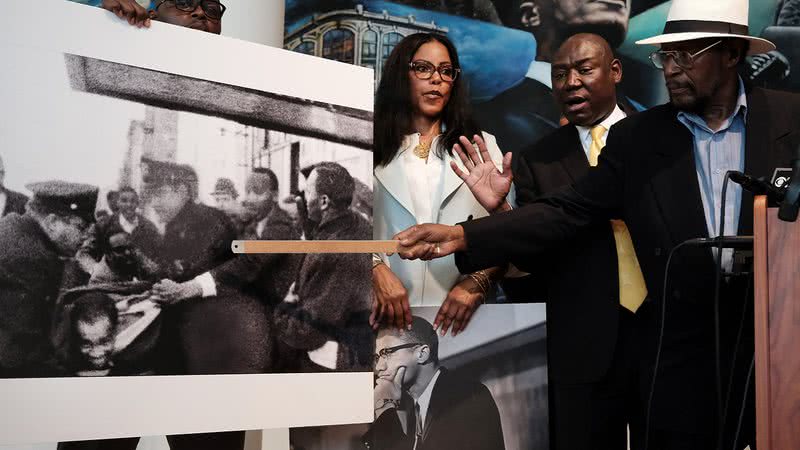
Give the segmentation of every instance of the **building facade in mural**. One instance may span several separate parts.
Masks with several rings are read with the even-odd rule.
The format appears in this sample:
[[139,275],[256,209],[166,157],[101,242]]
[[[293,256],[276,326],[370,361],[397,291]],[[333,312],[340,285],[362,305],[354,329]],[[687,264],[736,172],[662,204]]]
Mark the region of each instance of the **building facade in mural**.
[[405,36],[419,32],[447,34],[448,29],[433,22],[418,22],[414,15],[402,16],[395,16],[384,10],[380,12],[367,11],[363,5],[357,5],[354,9],[337,10],[313,15],[309,21],[301,25],[294,31],[285,36],[284,47],[293,51],[366,67],[375,70],[377,87],[383,64],[397,43]]

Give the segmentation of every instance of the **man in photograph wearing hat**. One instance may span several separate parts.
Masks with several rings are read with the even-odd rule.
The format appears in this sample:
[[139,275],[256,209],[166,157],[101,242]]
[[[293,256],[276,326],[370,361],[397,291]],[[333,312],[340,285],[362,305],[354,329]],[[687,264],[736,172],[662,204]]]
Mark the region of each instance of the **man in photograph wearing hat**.
[[98,188],[89,185],[56,181],[49,181],[27,185],[33,196],[24,215],[11,214],[0,219],[0,378],[56,376],[60,374],[55,363],[55,353],[49,338],[53,311],[60,289],[66,260],[74,256],[83,241],[85,232],[94,219]]
[[[739,170],[757,177],[769,177],[776,167],[787,167],[800,140],[800,96],[745,86],[736,72],[745,55],[771,51],[773,43],[747,35],[748,4],[746,0],[673,0],[663,34],[637,43],[661,46],[650,58],[663,71],[671,102],[618,122],[612,129],[597,166],[571,186],[518,209],[450,227],[425,223],[397,235],[403,245],[413,246],[400,254],[407,258],[441,257],[455,252],[459,268],[465,273],[511,261],[524,270],[526,262],[570,238],[596,220],[623,219],[628,227],[646,283],[649,298],[635,313],[640,330],[641,377],[638,381],[642,411],[641,423],[631,423],[633,449],[717,449],[721,434],[726,448],[743,448],[754,441],[753,398],[752,375],[753,345],[752,295],[747,278],[723,277],[720,287],[720,372],[716,368],[715,320],[716,256],[707,248],[685,246],[671,252],[686,240],[719,235],[753,235],[752,195],[732,183],[728,188],[724,211],[722,207],[722,188],[726,170]],[[503,190],[486,189],[499,174],[490,164],[471,165],[467,183],[489,211],[506,201]],[[732,271],[732,251],[722,251],[722,270]],[[721,211],[726,226],[720,231]],[[654,377],[656,354],[659,363]],[[670,256],[669,274],[665,274]]]
[[211,194],[217,208],[227,213],[230,211],[235,210],[236,204],[239,194],[232,180],[228,178],[218,178],[215,184],[214,189]]

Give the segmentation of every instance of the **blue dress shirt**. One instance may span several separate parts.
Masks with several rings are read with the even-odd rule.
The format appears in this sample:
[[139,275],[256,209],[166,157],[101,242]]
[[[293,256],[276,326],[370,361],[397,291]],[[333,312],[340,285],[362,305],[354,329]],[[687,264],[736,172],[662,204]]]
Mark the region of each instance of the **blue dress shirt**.
[[[732,114],[726,120],[719,129],[715,131],[709,128],[704,119],[694,113],[682,111],[678,113],[677,119],[693,134],[695,168],[706,220],[708,235],[712,237],[720,234],[729,235],[737,235],[741,206],[742,188],[737,184],[729,181],[726,197],[725,212],[725,230],[720,230],[720,210],[722,206],[722,189],[726,171],[731,170],[744,171],[745,129],[747,105],[743,82],[739,78],[739,90],[737,102]],[[732,263],[732,251],[726,249],[723,253],[723,268],[730,270]]]

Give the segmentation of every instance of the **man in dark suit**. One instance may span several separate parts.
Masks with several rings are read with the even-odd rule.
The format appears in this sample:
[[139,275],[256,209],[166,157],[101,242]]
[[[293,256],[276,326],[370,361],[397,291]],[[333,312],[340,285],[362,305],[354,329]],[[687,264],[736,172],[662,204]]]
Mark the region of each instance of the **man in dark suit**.
[[53,312],[60,289],[66,259],[74,255],[83,241],[83,235],[93,220],[98,191],[94,186],[56,181],[30,184],[26,186],[35,194],[25,215],[11,214],[0,219],[0,377],[4,378],[53,376],[61,374],[56,363],[55,352],[50,340],[50,326]]
[[413,316],[410,330],[381,329],[376,340],[375,366],[376,384],[374,392],[375,402],[375,420],[363,438],[365,448],[377,450],[501,450],[505,448],[499,412],[489,390],[479,381],[466,379],[441,366],[438,359],[438,336],[430,323],[421,317]]
[[[419,245],[402,253],[407,257],[435,257],[458,251],[457,262],[464,273],[510,261],[524,268],[544,250],[552,249],[598,220],[623,219],[629,228],[651,299],[637,311],[637,321],[641,325],[642,369],[640,398],[646,405],[650,422],[643,440],[634,435],[633,448],[666,449],[712,449],[721,429],[726,446],[736,440],[742,449],[753,438],[752,389],[745,382],[752,355],[752,303],[743,298],[748,283],[732,278],[722,282],[720,308],[721,374],[716,376],[714,295],[716,256],[706,248],[684,247],[672,254],[673,248],[690,239],[725,234],[752,234],[752,195],[732,185],[725,210],[721,208],[721,184],[727,170],[740,170],[755,176],[769,176],[775,167],[786,167],[800,139],[800,127],[795,119],[800,113],[799,96],[743,86],[736,69],[746,53],[761,53],[775,48],[770,42],[746,35],[747,3],[731,1],[706,4],[696,10],[696,1],[673,1],[663,36],[640,42],[660,44],[662,51],[653,53],[653,63],[663,70],[671,102],[623,120],[615,125],[597,167],[572,185],[516,210],[452,227],[424,225],[398,235],[404,245]],[[748,398],[741,433],[734,433],[742,398]],[[731,251],[724,251],[719,262],[725,271],[732,271]],[[489,209],[496,205],[485,192],[476,194]],[[664,288],[667,259],[672,253],[668,285]],[[717,221],[723,211],[728,225],[722,231]],[[653,392],[652,387],[656,355],[660,356]],[[733,396],[725,396],[731,371]],[[730,33],[720,33],[716,26],[723,21]],[[481,179],[481,170],[490,168],[484,164],[472,174]],[[730,399],[730,410],[723,414],[726,397]],[[705,33],[702,40],[687,32]]]
[[[310,372],[335,370],[344,371],[360,371],[369,370],[374,342],[374,336],[368,320],[371,306],[371,256],[366,254],[324,253],[304,255],[295,284],[290,293],[275,310],[274,323],[276,338],[285,345],[304,353],[297,371]],[[351,209],[355,186],[353,178],[345,168],[334,162],[323,162],[314,166],[307,179],[305,193],[309,223],[316,224],[307,237],[311,240],[370,240],[372,235],[372,225],[360,214]]]
[[5,168],[2,156],[0,156],[0,217],[2,217],[14,213],[21,215],[25,213],[25,206],[28,201],[28,197],[23,194],[8,189],[4,186],[5,172]]
[[[545,291],[541,296],[547,300],[550,439],[550,448],[559,450],[610,449],[626,449],[626,424],[631,417],[630,410],[632,405],[631,338],[634,317],[633,312],[621,306],[616,243],[612,223],[601,219],[589,226],[568,243],[547,254],[532,271],[529,288]],[[622,68],[607,42],[599,35],[579,34],[568,38],[555,54],[552,67],[553,95],[570,124],[556,130],[519,154],[514,181],[517,191],[517,202],[520,206],[531,203],[541,195],[552,192],[584,176],[597,159],[592,144],[602,148],[608,129],[632,111],[624,111],[616,103],[616,86],[622,78]],[[629,294],[643,300],[643,293],[635,287],[628,287]],[[593,130],[600,130],[594,143]]]
[[[301,255],[283,254],[245,254],[236,256],[232,259],[180,284],[166,279],[154,287],[155,292],[164,297],[172,298],[176,301],[217,296],[225,294],[236,295],[240,292],[260,299],[270,315],[275,306],[281,303],[286,295],[292,282],[296,279],[301,259]],[[269,169],[255,169],[246,182],[244,207],[254,219],[246,231],[243,239],[270,240],[300,240],[300,233],[290,216],[277,205],[279,186],[277,176]],[[283,358],[291,357],[288,352],[275,348],[278,342],[270,335],[271,344],[266,347],[270,352],[270,363],[266,369],[270,371],[278,371],[287,362]]]
[[531,32],[536,40],[536,55],[523,79],[488,101],[475,106],[476,117],[482,128],[496,137],[498,144],[503,151],[515,153],[526,148],[546,135],[559,126],[560,111],[551,99],[550,64],[558,47],[569,36],[582,32],[590,32],[602,35],[615,49],[624,39],[627,31],[629,10],[625,1],[591,2],[584,0],[510,0],[496,3],[501,17],[505,25]]

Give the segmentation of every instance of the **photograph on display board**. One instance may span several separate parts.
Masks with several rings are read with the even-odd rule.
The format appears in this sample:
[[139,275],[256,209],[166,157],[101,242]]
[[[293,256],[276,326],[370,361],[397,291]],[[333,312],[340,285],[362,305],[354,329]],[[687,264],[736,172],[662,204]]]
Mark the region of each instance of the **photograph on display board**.
[[376,420],[371,424],[290,429],[292,450],[417,449],[454,450],[464,448],[480,450],[543,450],[548,448],[548,410],[545,306],[541,304],[519,304],[515,305],[485,305],[478,309],[466,330],[455,337],[438,335],[432,327],[439,308],[427,307],[412,308],[413,320],[411,330],[381,329],[377,336],[374,360]]
[[4,378],[117,375],[262,373],[337,370],[351,371],[368,369],[370,352],[368,255],[232,255],[230,244],[235,239],[367,239],[371,237],[371,154],[368,149],[372,113],[68,54],[20,54],[19,47],[3,50],[17,62],[2,77],[18,91],[5,97],[4,186],[18,201],[0,222],[0,256],[3,318],[0,369]]
[[[13,61],[3,75],[3,147],[0,151],[4,207],[0,221],[0,310],[0,376],[4,378],[165,374],[207,374],[369,370],[373,345],[369,325],[369,257],[365,255],[233,255],[229,245],[235,239],[367,239],[371,238],[372,198],[371,111],[262,91],[94,58],[5,42],[2,47],[8,61]],[[274,65],[290,64],[277,58]]]
[[[354,400],[350,409],[321,413],[306,423],[323,424],[367,420],[374,337],[370,324],[370,254],[233,254],[233,240],[366,240],[372,238],[372,78],[369,70],[154,21],[149,29],[137,29],[103,9],[62,0],[49,0],[33,5],[11,5],[0,45],[9,68],[3,72],[0,142],[0,396],[5,404],[22,405],[3,414],[0,445],[136,436],[172,435],[287,426],[305,417],[298,405],[312,398],[326,404],[314,389],[297,389],[297,383],[329,384]],[[310,81],[321,72],[340,87],[335,93]],[[254,391],[289,405],[279,411],[260,402]],[[58,19],[82,25],[70,28],[59,27]]]

